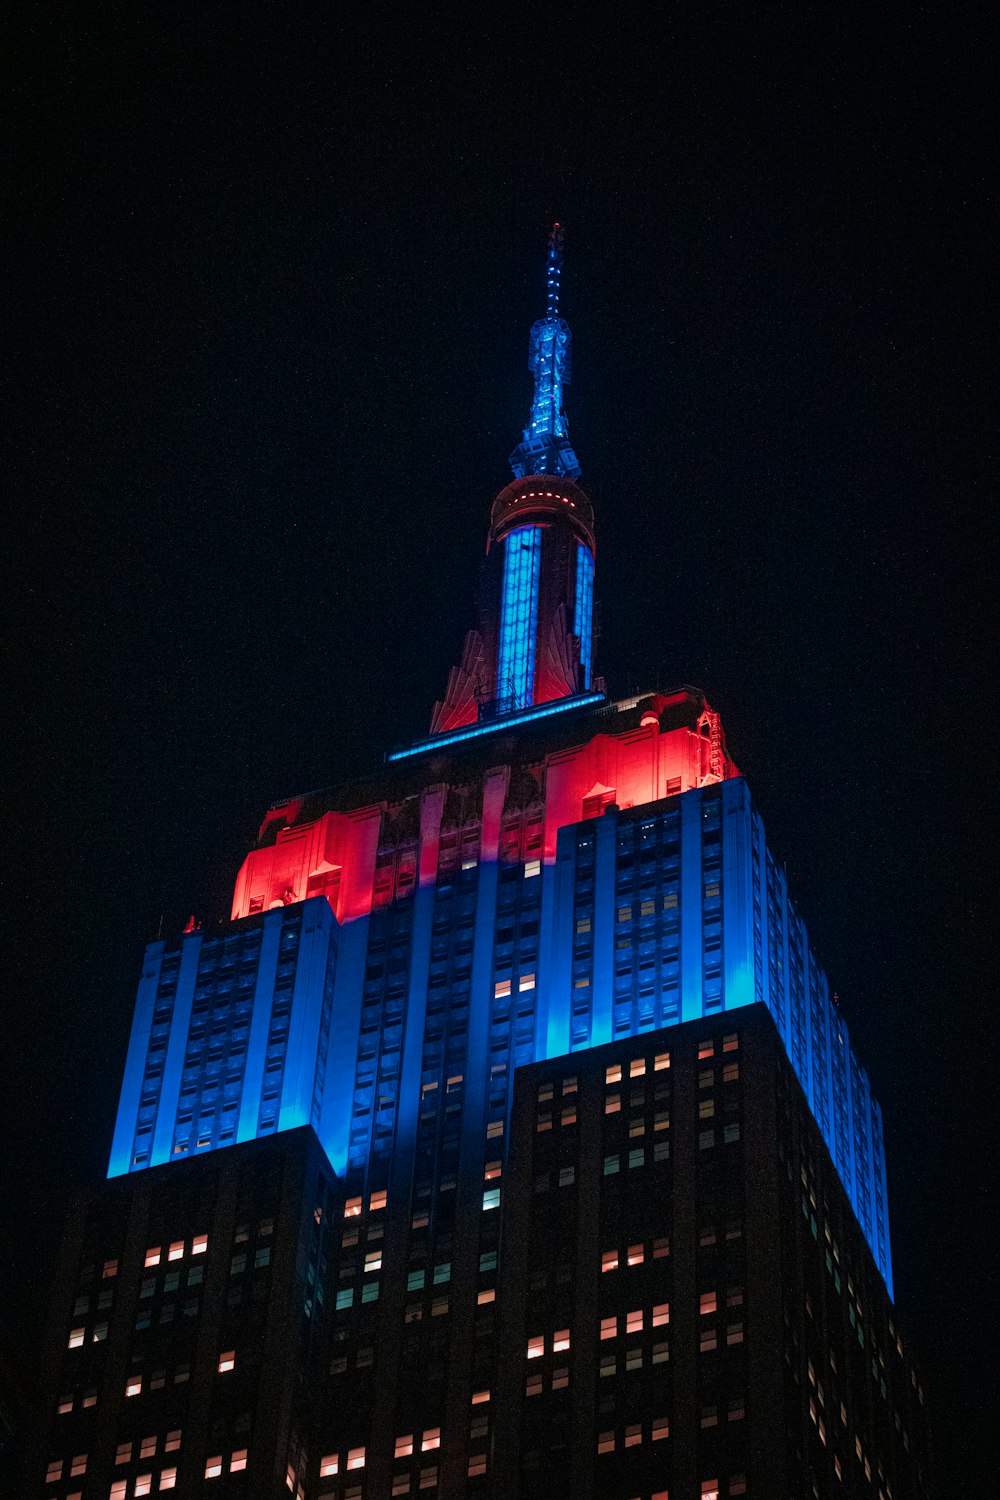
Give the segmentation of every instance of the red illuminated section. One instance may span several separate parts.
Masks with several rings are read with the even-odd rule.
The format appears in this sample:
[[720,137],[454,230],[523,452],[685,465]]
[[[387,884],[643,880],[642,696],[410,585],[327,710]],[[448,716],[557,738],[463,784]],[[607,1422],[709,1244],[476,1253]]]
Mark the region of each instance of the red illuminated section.
[[583,743],[536,752],[537,756],[469,773],[457,752],[444,767],[438,758],[422,783],[402,785],[387,772],[385,801],[310,814],[309,805],[301,798],[271,809],[261,827],[261,845],[247,856],[237,878],[232,913],[234,919],[319,895],[326,896],[339,922],[349,922],[421,885],[430,885],[467,861],[506,858],[554,860],[559,828],[602,813],[606,806],[638,807],[740,774],[726,752],[720,717],[695,693],[648,695],[614,705]]

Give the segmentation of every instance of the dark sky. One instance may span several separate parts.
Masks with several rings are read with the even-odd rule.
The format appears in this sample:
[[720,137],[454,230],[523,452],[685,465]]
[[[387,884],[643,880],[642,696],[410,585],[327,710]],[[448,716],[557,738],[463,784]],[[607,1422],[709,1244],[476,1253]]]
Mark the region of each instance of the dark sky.
[[4,955],[14,966],[2,992],[4,1151],[0,1326],[29,1357],[69,1188],[104,1172],[143,942],[186,921],[226,916],[234,873],[270,800],[365,769],[389,746],[421,734],[469,624],[488,510],[528,410],[527,331],[542,308],[544,233],[552,216],[568,223],[563,309],[575,336],[570,428],[598,514],[599,665],[612,693],[693,682],[718,706],[885,1111],[898,1308],[922,1353],[948,1483],[992,1494],[997,1407],[996,1082],[994,738],[997,164],[989,92],[991,39],[965,5],[837,7],[663,3],[630,17],[620,8],[337,5],[29,8],[6,46],[15,149],[7,164],[6,408],[12,419],[10,582],[2,592],[10,686]]

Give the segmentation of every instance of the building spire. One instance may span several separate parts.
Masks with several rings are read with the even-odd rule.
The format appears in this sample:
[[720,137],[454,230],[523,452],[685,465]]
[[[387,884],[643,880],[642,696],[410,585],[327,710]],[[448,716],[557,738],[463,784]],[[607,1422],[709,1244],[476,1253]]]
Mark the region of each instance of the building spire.
[[564,227],[556,221],[550,230],[547,261],[546,315],[532,326],[529,345],[529,367],[535,379],[535,392],[528,425],[509,460],[516,479],[537,473],[577,478],[582,472],[569,439],[567,419],[562,408],[563,386],[569,382],[571,373],[571,332],[558,311],[563,251]]

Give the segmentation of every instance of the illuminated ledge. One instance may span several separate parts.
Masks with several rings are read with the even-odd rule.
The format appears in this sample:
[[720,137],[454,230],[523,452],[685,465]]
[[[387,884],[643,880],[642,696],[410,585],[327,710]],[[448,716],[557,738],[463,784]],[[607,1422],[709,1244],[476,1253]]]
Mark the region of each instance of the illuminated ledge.
[[408,748],[388,753],[387,760],[391,762],[448,746],[462,741],[508,730],[540,718],[587,706],[592,706],[605,701],[605,694],[598,692],[591,692],[502,716],[488,723],[471,726],[422,741]]

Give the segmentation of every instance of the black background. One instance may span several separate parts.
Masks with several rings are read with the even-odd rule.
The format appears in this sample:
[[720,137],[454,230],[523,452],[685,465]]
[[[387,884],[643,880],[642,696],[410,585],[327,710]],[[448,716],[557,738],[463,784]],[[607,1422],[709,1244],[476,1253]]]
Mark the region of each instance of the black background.
[[469,624],[489,505],[528,412],[527,331],[543,306],[544,233],[553,216],[568,223],[563,309],[575,336],[569,425],[598,514],[599,666],[613,694],[692,681],[720,711],[885,1112],[898,1307],[920,1353],[948,1492],[996,1494],[996,1196],[988,1181],[996,1140],[996,967],[993,949],[994,591],[996,156],[989,95],[990,38],[971,7],[703,4],[622,8],[313,6],[31,7],[6,48],[15,140],[9,187],[8,415],[13,418],[11,578],[3,600],[11,678],[3,948],[14,969],[2,992],[4,1170],[0,1328],[30,1375],[49,1266],[71,1186],[104,1172],[143,942],[186,921],[226,917],[236,869],[270,800],[365,769],[389,746],[421,735]]

